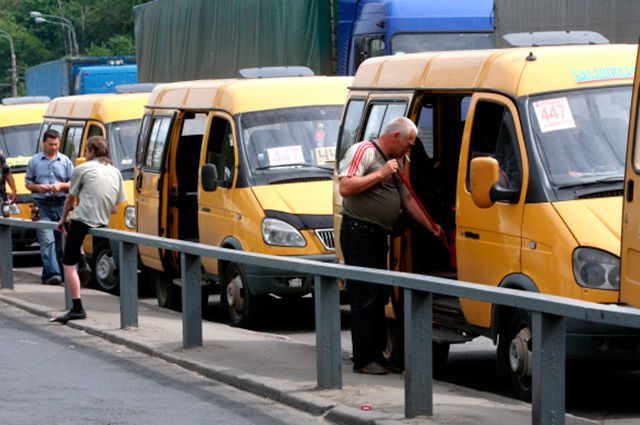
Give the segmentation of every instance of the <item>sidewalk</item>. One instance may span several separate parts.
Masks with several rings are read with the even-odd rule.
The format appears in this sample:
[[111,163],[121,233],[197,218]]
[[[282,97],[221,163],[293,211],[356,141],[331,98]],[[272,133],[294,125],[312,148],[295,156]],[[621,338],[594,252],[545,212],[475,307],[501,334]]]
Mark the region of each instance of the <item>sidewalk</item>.
[[[71,322],[67,325],[144,353],[155,356],[213,379],[253,393],[267,397],[315,415],[324,415],[328,421],[340,424],[474,424],[511,425],[531,423],[531,406],[527,403],[442,382],[434,381],[434,417],[404,420],[404,383],[402,375],[373,376],[353,374],[349,359],[343,359],[343,390],[316,390],[315,361],[315,348],[281,336],[235,328],[224,324],[207,321],[203,322],[203,348],[182,349],[182,325],[180,313],[144,303],[139,303],[139,327],[122,330],[120,326],[119,299],[114,296],[90,289],[83,289],[83,303],[89,315],[86,320]],[[15,290],[0,289],[0,300],[43,317],[42,326],[62,326],[57,323],[48,323],[44,318],[61,312],[64,306],[63,287],[41,286],[38,276],[25,271],[14,271]],[[591,424],[595,422],[567,415],[566,424]],[[372,410],[362,410],[361,405],[370,405]]]

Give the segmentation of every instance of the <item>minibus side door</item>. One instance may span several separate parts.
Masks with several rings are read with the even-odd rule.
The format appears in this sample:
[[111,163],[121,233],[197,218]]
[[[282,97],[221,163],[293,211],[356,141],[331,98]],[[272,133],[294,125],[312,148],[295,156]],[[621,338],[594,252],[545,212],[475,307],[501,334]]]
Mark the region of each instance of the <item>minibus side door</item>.
[[[476,93],[472,97],[466,122],[461,151],[457,188],[456,217],[456,237],[458,278],[462,280],[497,286],[504,276],[521,270],[521,231],[528,175],[527,161],[518,111],[511,100],[501,95],[485,93]],[[470,161],[477,157],[494,157],[500,165],[500,186],[518,191],[518,196],[508,201],[494,201],[490,207],[482,208],[475,204],[470,189]],[[461,298],[461,305],[467,321],[478,326],[489,327],[491,319],[491,304]]]
[[[136,203],[136,213],[137,229],[139,233],[157,236],[164,236],[165,231],[161,217],[160,199],[165,169],[165,148],[168,144],[171,129],[172,117],[168,116],[155,116],[152,121],[147,135],[141,142],[142,146],[138,156],[135,199]],[[139,252],[143,264],[158,270],[164,270],[161,258],[161,249],[139,245]]]
[[638,73],[638,67],[640,63],[640,57],[637,57],[636,72],[633,89],[629,127],[625,176],[625,188],[623,208],[621,244],[621,268],[620,291],[620,301],[640,308],[640,149],[638,125],[640,79]]

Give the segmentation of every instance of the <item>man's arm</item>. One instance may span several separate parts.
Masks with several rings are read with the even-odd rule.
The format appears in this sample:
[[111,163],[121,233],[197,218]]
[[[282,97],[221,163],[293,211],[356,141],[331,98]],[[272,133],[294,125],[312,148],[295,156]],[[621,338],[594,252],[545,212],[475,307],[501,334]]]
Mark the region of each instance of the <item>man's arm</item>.
[[11,172],[10,172],[5,175],[7,183],[8,183],[11,190],[12,191],[10,195],[9,195],[11,202],[15,202],[17,198],[17,190],[14,178]]
[[63,191],[68,192],[70,186],[70,182],[58,182],[49,186],[49,187],[52,192],[59,192]]
[[71,212],[75,204],[76,196],[68,194],[65,201],[61,218],[57,226],[56,230],[63,232],[64,230],[64,225],[70,212]]
[[402,199],[402,203],[404,208],[410,215],[415,221],[422,225],[426,228],[438,238],[442,234],[442,230],[441,226],[435,223],[433,227],[412,196],[409,194]]
[[394,159],[386,162],[384,166],[375,172],[362,176],[344,176],[339,179],[339,191],[341,196],[346,197],[359,194],[365,191],[376,184],[384,180],[389,176],[398,170],[398,162]]

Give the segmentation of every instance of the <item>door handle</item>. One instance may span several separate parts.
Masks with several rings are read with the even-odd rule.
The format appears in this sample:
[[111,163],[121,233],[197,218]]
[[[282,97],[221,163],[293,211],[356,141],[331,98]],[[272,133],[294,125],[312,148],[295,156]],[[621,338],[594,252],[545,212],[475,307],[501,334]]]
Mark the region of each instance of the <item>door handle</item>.
[[627,183],[627,189],[626,198],[629,203],[633,201],[634,193],[633,195],[634,187],[634,180],[630,179],[629,179]]
[[209,212],[211,211],[210,208],[206,207],[202,207],[201,210],[203,212]]
[[141,190],[143,174],[141,170],[136,177],[136,181],[135,186],[137,192],[139,193]]
[[465,237],[472,239],[480,239],[480,235],[478,233],[467,231],[465,231],[464,234]]

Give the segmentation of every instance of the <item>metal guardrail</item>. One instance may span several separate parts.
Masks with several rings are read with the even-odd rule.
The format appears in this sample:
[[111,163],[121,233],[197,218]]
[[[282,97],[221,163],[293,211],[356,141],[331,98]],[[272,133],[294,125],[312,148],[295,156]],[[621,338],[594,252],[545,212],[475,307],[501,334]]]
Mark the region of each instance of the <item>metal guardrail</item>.
[[[433,293],[474,299],[530,311],[532,316],[533,347],[532,406],[532,424],[565,424],[565,395],[566,319],[570,318],[620,326],[640,328],[640,309],[573,300],[562,297],[487,286],[436,277],[318,262],[295,258],[281,257],[238,251],[195,243],[108,229],[90,229],[90,234],[119,242],[121,323],[122,328],[138,326],[137,293],[137,244],[181,252],[183,345],[186,348],[202,346],[202,321],[200,281],[200,256],[214,257],[220,260],[299,272],[315,276],[314,294],[315,300],[317,379],[318,389],[338,389],[342,387],[340,324],[339,279],[349,278],[403,288],[405,299],[404,323],[405,337],[405,416],[409,418],[433,414],[432,331],[432,313]],[[54,228],[56,223],[0,218],[0,276],[2,288],[13,289],[13,273],[11,243],[11,226],[34,228]]]

